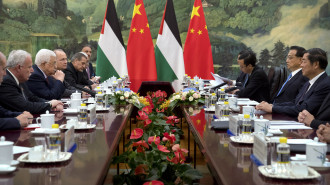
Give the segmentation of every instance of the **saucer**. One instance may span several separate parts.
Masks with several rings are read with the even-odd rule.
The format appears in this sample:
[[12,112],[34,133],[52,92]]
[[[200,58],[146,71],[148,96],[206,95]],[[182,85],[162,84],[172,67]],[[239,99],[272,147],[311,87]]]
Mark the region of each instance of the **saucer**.
[[19,164],[19,161],[15,160],[12,160],[11,165],[11,166],[15,166]]
[[316,170],[326,170],[330,169],[330,162],[326,162],[321,166],[317,166],[307,165],[315,169]]
[[16,167],[13,167],[9,165],[0,165],[0,174],[3,174],[10,173],[16,170]]

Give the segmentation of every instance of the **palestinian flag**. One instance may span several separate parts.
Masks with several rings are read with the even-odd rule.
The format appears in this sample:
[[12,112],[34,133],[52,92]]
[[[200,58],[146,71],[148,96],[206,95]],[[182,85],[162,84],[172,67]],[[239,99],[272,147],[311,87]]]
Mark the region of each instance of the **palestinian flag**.
[[180,37],[174,9],[173,0],[167,0],[160,29],[157,40],[155,49],[155,53],[157,72],[157,81],[167,81],[171,82],[177,79],[182,79],[185,73],[184,66],[183,54],[182,45]]
[[124,44],[115,7],[113,0],[109,0],[107,5],[107,9],[105,15],[101,32],[98,44],[97,54],[96,69],[96,74],[101,77],[102,82],[113,76],[120,77],[128,73],[127,69],[127,65]]

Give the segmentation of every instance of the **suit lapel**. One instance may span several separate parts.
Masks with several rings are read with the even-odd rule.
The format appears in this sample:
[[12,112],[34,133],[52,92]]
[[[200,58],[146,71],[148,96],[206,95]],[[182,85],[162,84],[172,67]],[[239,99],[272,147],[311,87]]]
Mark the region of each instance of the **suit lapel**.
[[315,88],[317,87],[318,83],[319,83],[327,76],[325,72],[324,74],[321,75],[314,83],[306,93],[305,97],[303,98],[305,99],[309,98],[312,94]]

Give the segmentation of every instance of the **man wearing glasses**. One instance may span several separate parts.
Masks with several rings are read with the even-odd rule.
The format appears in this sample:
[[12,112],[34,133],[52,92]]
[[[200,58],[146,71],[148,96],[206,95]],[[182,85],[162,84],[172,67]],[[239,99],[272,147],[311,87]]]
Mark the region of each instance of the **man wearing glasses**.
[[0,87],[0,104],[5,108],[14,111],[28,111],[34,114],[39,114],[44,113],[48,110],[52,110],[59,111],[63,110],[63,104],[61,101],[55,100],[48,101],[44,99],[40,98],[31,93],[25,83],[29,78],[33,71],[31,55],[27,52],[22,50],[13,50],[9,55],[7,62],[7,68],[6,74]]

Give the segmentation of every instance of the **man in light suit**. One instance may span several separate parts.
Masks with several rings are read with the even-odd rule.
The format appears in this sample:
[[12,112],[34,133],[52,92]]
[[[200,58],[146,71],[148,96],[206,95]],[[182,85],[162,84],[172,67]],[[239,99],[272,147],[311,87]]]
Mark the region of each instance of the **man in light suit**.
[[48,110],[52,110],[59,111],[63,110],[63,102],[56,100],[47,101],[32,94],[28,88],[25,83],[29,78],[33,71],[31,55],[27,52],[22,50],[14,50],[9,54],[6,74],[0,87],[0,104],[5,108],[14,111],[28,111],[34,114],[39,114],[44,113]]
[[317,114],[318,111],[322,103],[330,91],[330,80],[328,76],[325,72],[328,62],[326,57],[326,53],[320,48],[313,48],[306,51],[303,56],[301,66],[302,70],[302,74],[310,80],[304,84],[304,85],[295,99],[295,102],[276,103],[272,105],[263,102],[256,107],[257,109],[262,110],[269,112],[285,114],[293,117],[297,117],[299,113],[305,109],[312,114]]
[[[6,109],[0,106],[0,130],[19,129],[22,127],[26,127],[28,124],[32,122],[32,120],[33,116],[28,112],[13,112]],[[0,52],[0,86],[4,78],[2,77],[6,75],[6,57],[2,54],[4,53]]]
[[34,71],[31,75],[26,83],[30,91],[34,94],[41,98],[48,100],[57,99],[61,99],[65,89],[65,87],[63,83],[65,74],[61,71],[56,69],[56,55],[53,51],[46,49],[40,49],[36,55],[35,61],[35,65],[32,66]]
[[242,88],[232,91],[236,94],[241,98],[249,98],[252,100],[259,101],[257,102],[265,101],[269,101],[269,84],[267,76],[265,72],[260,67],[256,65],[256,61],[257,61],[255,53],[252,51],[246,50],[248,51],[244,52],[239,56],[238,61],[240,68],[243,73],[248,74],[248,79],[243,82]]

